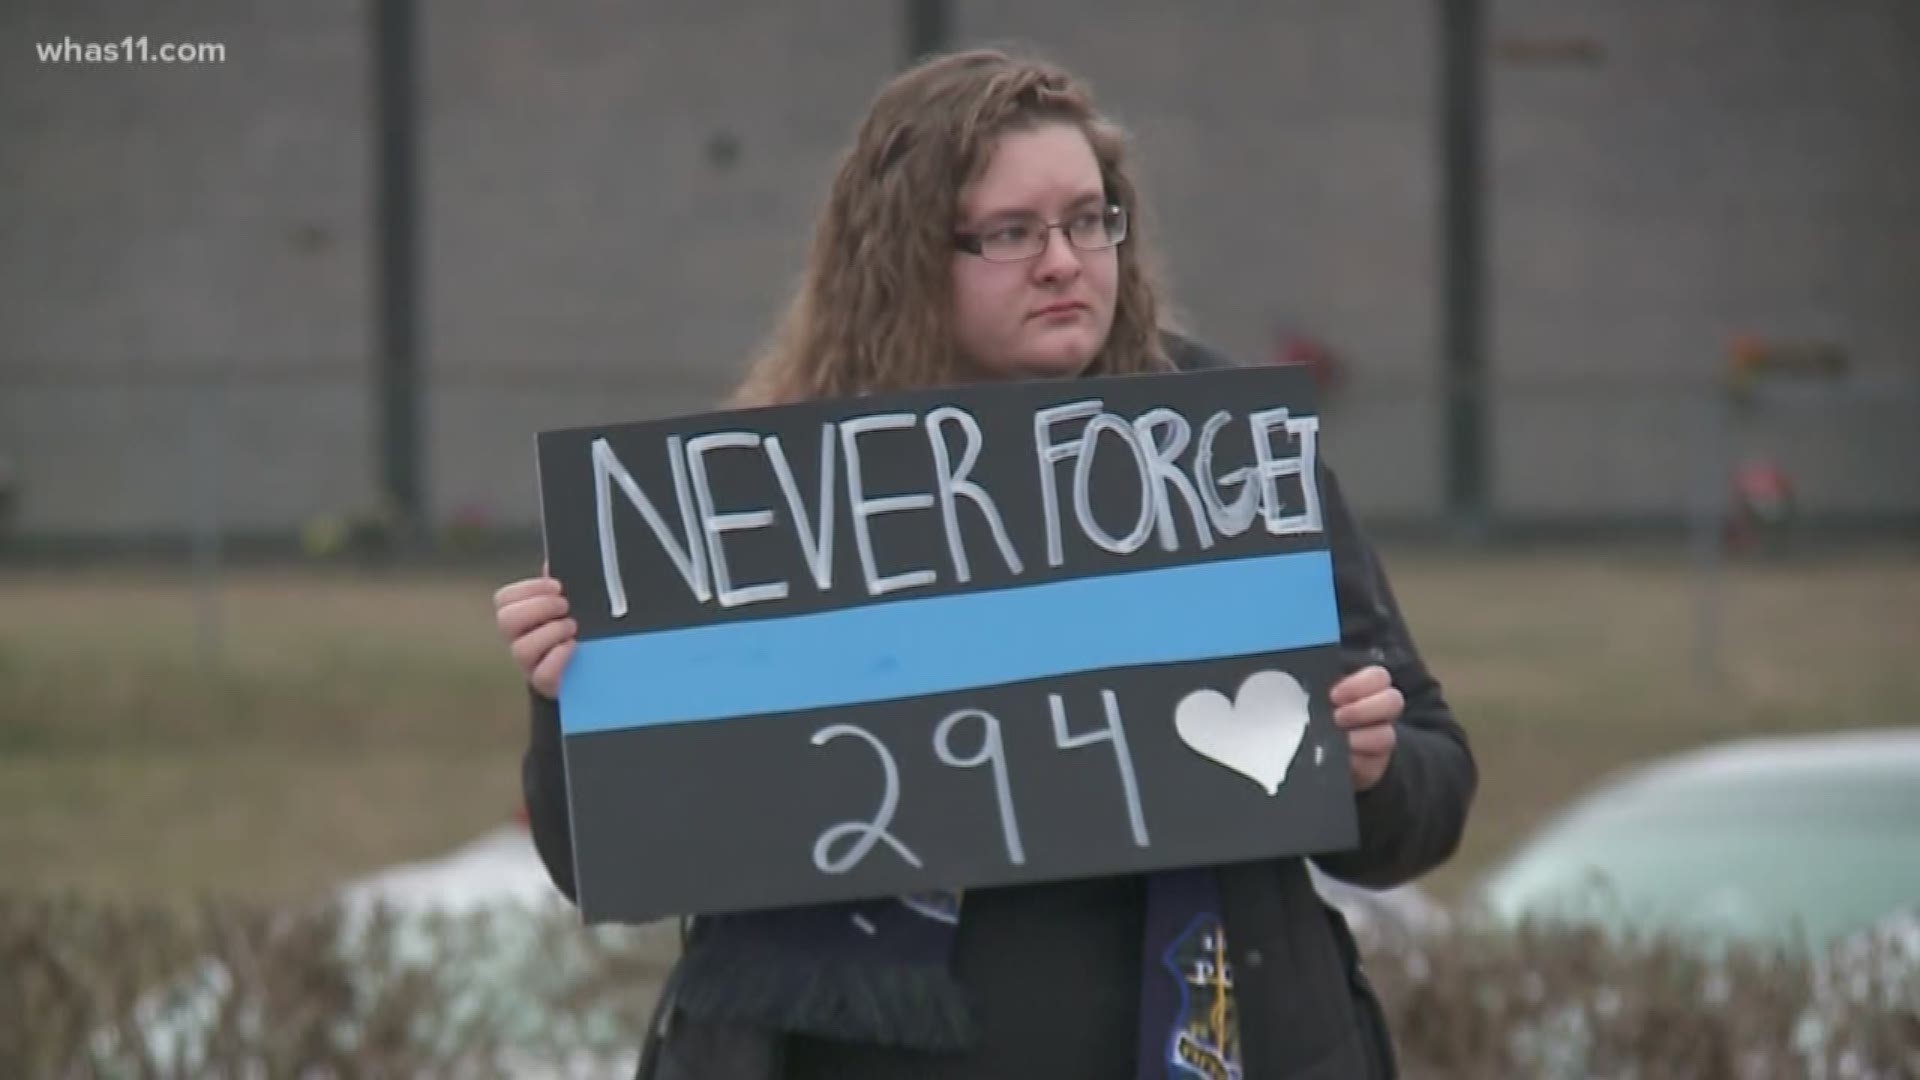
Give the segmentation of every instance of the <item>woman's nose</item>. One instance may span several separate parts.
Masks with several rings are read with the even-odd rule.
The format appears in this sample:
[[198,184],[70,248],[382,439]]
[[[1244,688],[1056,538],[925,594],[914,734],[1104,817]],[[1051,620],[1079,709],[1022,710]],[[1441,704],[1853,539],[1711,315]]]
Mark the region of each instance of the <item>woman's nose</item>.
[[1081,266],[1079,253],[1067,238],[1063,229],[1055,229],[1048,232],[1045,249],[1035,261],[1037,275],[1044,281],[1069,280],[1080,272]]

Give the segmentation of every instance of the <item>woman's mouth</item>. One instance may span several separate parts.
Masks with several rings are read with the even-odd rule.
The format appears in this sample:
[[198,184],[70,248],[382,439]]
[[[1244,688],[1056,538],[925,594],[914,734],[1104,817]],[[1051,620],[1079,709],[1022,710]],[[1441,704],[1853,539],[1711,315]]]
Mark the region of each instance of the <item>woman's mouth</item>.
[[1040,308],[1031,313],[1030,318],[1049,320],[1057,320],[1076,317],[1089,310],[1088,305],[1081,302],[1061,302]]

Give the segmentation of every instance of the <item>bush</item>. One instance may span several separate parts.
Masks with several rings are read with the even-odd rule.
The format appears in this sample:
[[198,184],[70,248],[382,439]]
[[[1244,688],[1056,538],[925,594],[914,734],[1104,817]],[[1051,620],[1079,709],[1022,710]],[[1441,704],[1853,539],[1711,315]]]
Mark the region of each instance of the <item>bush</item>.
[[1515,928],[1471,924],[1421,941],[1369,942],[1369,971],[1386,1007],[1405,1073],[1412,1077],[1644,1078],[1914,1078],[1920,1078],[1920,923],[1852,939],[1821,955],[1783,945],[1706,945],[1661,935],[1624,936],[1586,928],[1530,924]]
[[[629,1075],[652,1000],[676,947],[670,928],[583,930],[569,909],[501,909],[464,915],[404,916],[387,909],[268,909],[212,902],[188,911],[0,896],[0,1076],[33,1078]],[[1420,940],[1366,941],[1369,974],[1382,995],[1408,1077],[1920,1078],[1920,922],[1848,941],[1821,955],[1751,947],[1704,950],[1667,938],[1623,940],[1577,929],[1468,927]]]
[[70,1078],[489,1076],[535,1072],[601,1076],[631,1070],[631,1059],[667,959],[651,938],[614,930],[583,930],[570,912],[503,908],[463,914],[405,915],[390,909],[331,906],[286,910],[209,902],[191,911],[17,897],[0,902],[0,1076]]

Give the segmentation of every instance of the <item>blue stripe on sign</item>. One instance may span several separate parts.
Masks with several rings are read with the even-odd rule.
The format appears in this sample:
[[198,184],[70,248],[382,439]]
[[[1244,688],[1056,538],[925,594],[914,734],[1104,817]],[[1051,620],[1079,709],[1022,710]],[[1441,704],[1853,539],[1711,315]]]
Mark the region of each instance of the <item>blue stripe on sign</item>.
[[920,696],[1082,672],[1274,652],[1336,642],[1339,633],[1329,554],[1315,551],[1207,563],[912,600],[882,602],[818,613],[641,633],[582,641],[568,664],[560,695],[563,734],[574,734],[832,707]]

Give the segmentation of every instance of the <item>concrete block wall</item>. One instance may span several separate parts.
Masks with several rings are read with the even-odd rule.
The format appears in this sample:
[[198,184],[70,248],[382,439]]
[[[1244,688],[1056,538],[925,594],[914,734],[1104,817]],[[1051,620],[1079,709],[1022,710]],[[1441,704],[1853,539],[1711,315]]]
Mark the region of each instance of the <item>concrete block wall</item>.
[[[1875,391],[1762,412],[1736,445],[1783,458],[1817,509],[1920,511],[1920,434],[1910,388],[1920,371],[1920,7],[1904,0],[1636,2],[1497,0],[1489,8],[1488,126],[1490,350],[1496,510],[1537,519],[1684,511],[1706,388],[1736,333],[1834,341],[1848,348]],[[0,9],[0,35],[20,46],[0,63],[0,417],[0,447],[23,473],[17,527],[42,533],[183,531],[214,483],[228,525],[269,530],[372,503],[378,486],[373,432],[370,79],[365,3],[261,9],[232,0],[193,0],[135,20],[117,5],[37,0]],[[790,289],[828,173],[867,99],[901,61],[903,9],[895,0],[578,2],[544,5],[423,2],[424,475],[436,519],[474,507],[509,525],[534,521],[532,434],[543,427],[699,410],[730,385]],[[1422,517],[1442,508],[1436,11],[1418,0],[1058,4],[951,0],[953,43],[1028,42],[1082,70],[1137,140],[1158,239],[1182,315],[1197,333],[1250,360],[1268,356],[1282,327],[1321,338],[1343,355],[1349,380],[1327,404],[1328,447],[1364,513]],[[128,35],[226,43],[225,64],[168,67],[40,65],[24,42]]]
[[[1490,271],[1495,290],[1491,360],[1502,384],[1493,404],[1496,497],[1503,510],[1540,516],[1683,508],[1698,475],[1688,458],[1707,444],[1704,385],[1721,373],[1736,335],[1832,343],[1849,350],[1863,386],[1802,389],[1736,423],[1724,444],[1732,454],[1775,456],[1795,477],[1810,509],[1913,512],[1920,502],[1920,209],[1920,5],[1900,0],[1815,4],[1776,0],[1675,4],[1578,0],[1496,0],[1490,91]],[[1594,59],[1547,63],[1556,46],[1583,47]]]

